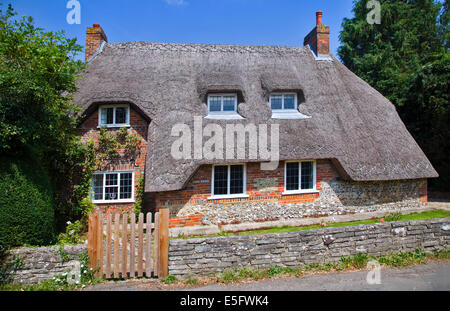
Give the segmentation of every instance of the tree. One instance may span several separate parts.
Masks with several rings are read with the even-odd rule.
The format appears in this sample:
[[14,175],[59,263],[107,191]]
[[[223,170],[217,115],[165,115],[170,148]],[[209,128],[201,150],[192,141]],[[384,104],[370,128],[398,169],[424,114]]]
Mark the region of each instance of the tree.
[[89,191],[90,167],[89,163],[92,163],[92,148],[81,143],[79,134],[76,129],[77,121],[76,114],[78,110],[71,102],[71,95],[76,89],[76,80],[84,67],[84,63],[74,58],[83,48],[73,39],[66,38],[64,32],[48,32],[34,26],[31,17],[18,18],[10,4],[4,12],[0,4],[0,154],[13,158],[27,159],[32,158],[38,160],[32,162],[43,167],[36,168],[49,176],[53,190],[55,214],[60,223],[64,223],[65,218],[80,214],[79,204]]
[[431,0],[381,0],[381,24],[369,24],[366,19],[369,9],[366,7],[368,0],[356,0],[353,7],[354,17],[343,21],[343,29],[340,34],[341,45],[338,50],[339,57],[346,66],[385,96],[395,105],[400,116],[410,132],[424,151],[440,175],[439,180],[431,180],[430,185],[443,189],[450,189],[450,165],[447,160],[450,148],[449,95],[450,72],[448,14],[448,0],[442,4]]

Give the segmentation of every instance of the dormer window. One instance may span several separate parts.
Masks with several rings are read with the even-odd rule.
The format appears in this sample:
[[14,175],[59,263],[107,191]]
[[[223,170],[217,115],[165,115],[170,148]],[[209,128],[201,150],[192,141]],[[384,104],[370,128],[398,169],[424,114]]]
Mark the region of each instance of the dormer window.
[[237,108],[238,102],[236,94],[210,94],[207,99],[208,113],[207,119],[225,119],[223,120],[232,119],[244,119],[237,113]]
[[105,126],[106,127],[116,127],[129,126],[130,122],[129,120],[130,114],[130,109],[129,105],[123,104],[118,105],[106,105],[100,106],[99,111],[99,127]]
[[277,119],[306,119],[311,117],[304,115],[298,111],[298,98],[297,93],[271,93],[269,102],[272,112],[272,118]]
[[270,102],[272,110],[273,111],[296,111],[297,109],[297,95],[294,93],[282,93],[278,94],[272,94],[270,97]]

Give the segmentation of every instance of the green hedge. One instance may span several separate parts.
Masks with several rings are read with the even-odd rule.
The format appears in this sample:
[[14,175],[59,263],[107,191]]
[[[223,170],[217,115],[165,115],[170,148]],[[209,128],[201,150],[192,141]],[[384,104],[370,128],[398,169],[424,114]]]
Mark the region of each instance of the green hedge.
[[50,183],[48,176],[42,169],[39,164],[31,160],[18,160],[5,157],[0,157],[0,245],[5,248],[9,248],[26,244],[31,245],[48,245],[55,242],[55,223],[53,203],[53,196]]

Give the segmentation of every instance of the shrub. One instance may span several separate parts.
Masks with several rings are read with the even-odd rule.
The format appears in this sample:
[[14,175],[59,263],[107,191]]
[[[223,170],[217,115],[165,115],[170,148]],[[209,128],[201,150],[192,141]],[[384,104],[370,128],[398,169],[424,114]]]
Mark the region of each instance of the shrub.
[[392,212],[384,215],[384,220],[390,222],[395,221],[399,221],[402,215],[400,212]]
[[26,160],[17,160],[3,156],[0,160],[0,245],[7,249],[16,246],[20,246],[25,244],[34,245],[47,245],[55,242],[54,214],[52,192],[48,176],[40,167],[41,166],[30,159]]
[[64,233],[60,233],[58,237],[58,243],[63,245],[70,244],[72,245],[81,244],[85,241],[82,240],[83,229],[83,225],[82,222],[78,220],[73,223],[69,222],[67,223],[66,232]]

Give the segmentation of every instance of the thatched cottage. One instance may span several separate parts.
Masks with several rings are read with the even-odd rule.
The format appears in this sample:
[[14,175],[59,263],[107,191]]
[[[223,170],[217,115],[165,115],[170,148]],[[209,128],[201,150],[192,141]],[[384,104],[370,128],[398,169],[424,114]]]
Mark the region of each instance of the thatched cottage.
[[[439,176],[405,127],[391,102],[348,69],[329,52],[329,27],[322,25],[322,14],[317,12],[317,26],[305,37],[303,46],[258,46],[148,43],[144,42],[109,43],[101,27],[97,24],[87,29],[86,57],[87,69],[78,83],[79,90],[74,97],[75,103],[81,107],[82,119],[79,127],[85,138],[97,138],[101,126],[113,132],[124,126],[140,138],[140,151],[134,159],[110,165],[109,169],[94,174],[92,196],[95,204],[101,207],[126,209],[135,205],[137,181],[145,175],[145,209],[171,208],[171,226],[217,223],[230,223],[306,217],[417,207],[427,201],[427,179]],[[226,142],[226,128],[230,125],[240,125],[247,130],[244,155],[231,157],[219,146],[211,147],[211,137],[215,134]],[[266,153],[254,148],[258,143],[278,150],[279,162],[275,169],[263,169],[261,163],[269,161]],[[181,135],[180,129],[192,130],[192,140],[188,140],[189,146],[176,147]],[[253,124],[262,135],[261,125],[266,126],[267,138],[264,142],[252,135]],[[201,151],[209,146],[216,157],[205,156]],[[278,146],[271,144],[276,135],[270,129],[278,129]]]

